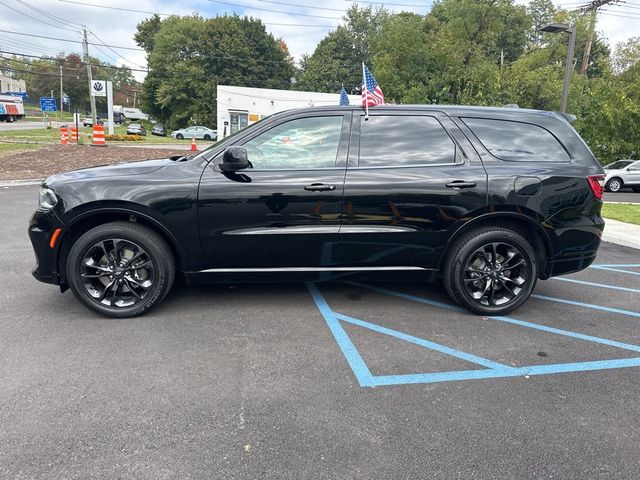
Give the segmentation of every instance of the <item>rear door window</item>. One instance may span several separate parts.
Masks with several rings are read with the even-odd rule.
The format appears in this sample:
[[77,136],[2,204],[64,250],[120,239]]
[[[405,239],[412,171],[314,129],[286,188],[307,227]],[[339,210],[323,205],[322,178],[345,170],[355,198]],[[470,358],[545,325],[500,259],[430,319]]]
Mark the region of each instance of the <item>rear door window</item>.
[[433,116],[422,115],[408,116],[376,115],[361,123],[361,129],[359,167],[408,166],[455,163],[456,153],[455,143],[439,121]]
[[566,162],[570,161],[570,157],[560,142],[547,130],[540,126],[524,122],[479,118],[461,118],[488,151],[495,157],[503,160],[514,161],[535,161]]

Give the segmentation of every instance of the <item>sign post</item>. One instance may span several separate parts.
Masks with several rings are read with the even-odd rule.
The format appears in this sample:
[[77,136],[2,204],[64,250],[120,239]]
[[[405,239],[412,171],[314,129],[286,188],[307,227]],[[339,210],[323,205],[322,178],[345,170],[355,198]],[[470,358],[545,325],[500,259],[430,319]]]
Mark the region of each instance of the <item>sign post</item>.
[[108,131],[110,135],[114,135],[114,127],[113,104],[113,87],[111,81],[106,81],[106,90],[107,102],[108,110],[107,108],[108,116]]
[[43,121],[45,128],[47,127],[46,112],[57,112],[57,105],[55,97],[40,97],[40,107],[43,114]]

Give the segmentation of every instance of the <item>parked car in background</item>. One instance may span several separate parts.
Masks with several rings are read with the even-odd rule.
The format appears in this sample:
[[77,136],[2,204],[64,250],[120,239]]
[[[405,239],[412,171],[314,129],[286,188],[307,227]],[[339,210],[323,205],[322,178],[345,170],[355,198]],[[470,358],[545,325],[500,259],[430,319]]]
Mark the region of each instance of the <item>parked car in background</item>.
[[617,192],[626,187],[630,187],[636,192],[640,192],[640,160],[626,159],[624,160],[620,160],[604,166],[604,170],[606,175],[605,180],[605,187],[607,191],[613,192]]
[[171,132],[171,137],[178,139],[185,139],[183,138],[191,139],[191,138],[208,140],[217,139],[217,131],[203,126],[193,126]]
[[[92,117],[88,115],[84,118],[82,123],[84,127],[89,127],[93,126],[93,121]],[[105,123],[104,122],[100,116],[97,116],[97,123],[98,125],[102,125]]]
[[129,135],[139,135],[146,136],[146,130],[143,125],[139,124],[130,124],[127,128],[126,133]]
[[152,135],[161,136],[165,136],[167,135],[167,131],[164,125],[159,123],[157,123],[153,126],[152,131],[151,130]]
[[39,207],[31,219],[29,233],[37,258],[33,274],[37,280],[70,288],[81,303],[99,313],[113,317],[129,317],[142,314],[161,301],[169,291],[176,275],[182,275],[191,283],[278,280],[319,280],[357,278],[430,282],[441,280],[453,301],[480,315],[503,315],[523,305],[539,280],[583,270],[595,260],[605,224],[601,216],[604,170],[563,114],[535,110],[431,105],[391,105],[372,108],[367,119],[360,106],[307,108],[277,113],[240,131],[198,154],[87,169],[50,176],[41,186]]

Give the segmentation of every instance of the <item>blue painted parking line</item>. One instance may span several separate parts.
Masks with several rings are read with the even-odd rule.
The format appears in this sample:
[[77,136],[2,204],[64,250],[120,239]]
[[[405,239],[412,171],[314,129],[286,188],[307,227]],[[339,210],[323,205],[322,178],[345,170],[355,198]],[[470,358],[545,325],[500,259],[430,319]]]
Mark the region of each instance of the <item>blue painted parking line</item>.
[[[329,305],[313,282],[306,285],[360,385],[364,387],[471,380],[579,372],[635,367],[640,367],[640,357],[593,361],[512,367],[450,347],[379,325],[336,312]],[[402,375],[373,375],[340,322],[351,323],[419,346],[485,367],[480,369],[406,374]],[[582,340],[640,353],[640,345],[629,344],[608,339],[560,329],[508,317],[498,316],[485,318]],[[348,282],[359,287],[436,307],[459,312],[464,310],[457,306],[393,290],[354,282]]]
[[557,297],[553,297],[542,295],[536,294],[532,294],[531,297],[534,298],[553,302],[566,304],[576,306],[613,313],[629,316],[633,317],[640,318],[640,312],[631,311],[617,308],[604,306],[566,299]]
[[617,268],[606,266],[596,265],[592,265],[590,268],[614,272],[640,276],[640,272],[631,271],[622,269],[623,268]]
[[640,289],[631,288],[612,285],[603,284],[599,283],[585,281],[572,278],[562,277],[551,277],[551,280],[563,281],[573,283],[600,288],[616,290],[634,293],[640,293]]
[[599,267],[603,267],[622,268],[640,268],[640,264],[594,264],[591,266],[595,268]]

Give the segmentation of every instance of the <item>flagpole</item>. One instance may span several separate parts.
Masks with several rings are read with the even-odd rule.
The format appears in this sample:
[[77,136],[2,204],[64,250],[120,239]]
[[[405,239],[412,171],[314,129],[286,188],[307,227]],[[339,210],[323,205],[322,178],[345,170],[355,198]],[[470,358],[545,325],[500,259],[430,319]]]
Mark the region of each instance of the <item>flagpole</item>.
[[365,66],[364,62],[362,62],[363,84],[363,88],[365,91],[365,120],[368,120],[369,114],[368,100],[367,95],[368,97],[368,91],[366,88],[365,70]]

